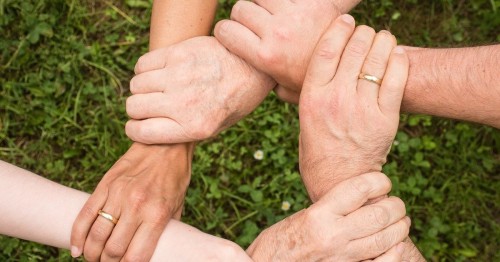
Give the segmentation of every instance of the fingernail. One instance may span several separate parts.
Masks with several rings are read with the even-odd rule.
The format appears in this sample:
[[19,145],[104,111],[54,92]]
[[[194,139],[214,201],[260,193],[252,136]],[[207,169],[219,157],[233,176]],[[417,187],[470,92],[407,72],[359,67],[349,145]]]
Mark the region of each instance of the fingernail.
[[71,246],[71,256],[74,258],[76,258],[80,256],[81,254],[81,252],[79,248],[75,246]]
[[347,23],[350,24],[354,24],[354,22],[355,22],[353,17],[352,16],[348,14],[345,14],[341,16],[342,20]]
[[394,53],[399,54],[404,54],[405,52],[404,48],[400,46],[398,46],[394,48]]
[[396,248],[396,250],[399,254],[403,254],[405,249],[405,243],[401,242],[401,244],[400,242]]

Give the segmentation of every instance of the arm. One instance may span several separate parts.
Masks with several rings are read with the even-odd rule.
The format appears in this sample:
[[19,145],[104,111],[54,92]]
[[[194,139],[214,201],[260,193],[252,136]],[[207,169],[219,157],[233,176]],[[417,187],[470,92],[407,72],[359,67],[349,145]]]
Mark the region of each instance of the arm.
[[[73,256],[79,256],[83,252],[87,260],[93,261],[101,259],[119,259],[123,257],[134,260],[148,260],[151,256],[155,246],[163,230],[172,216],[180,218],[184,198],[190,178],[191,161],[194,144],[163,145],[163,146],[135,143],[127,152],[106,174],[79,214],[74,224],[71,239]],[[186,1],[162,0],[154,2],[151,26],[151,37],[150,48],[156,48],[174,43],[202,34],[209,34],[217,1],[195,0]],[[116,226],[96,215],[101,209],[120,219]]]
[[151,20],[150,37],[150,50],[154,50],[168,46],[193,37],[209,34],[213,23],[217,4],[217,0],[186,0],[182,1],[168,0],[155,0],[153,3],[153,8]]
[[[72,224],[80,210],[89,197],[87,193],[66,187],[4,162],[0,160],[0,191],[4,195],[0,200],[0,212],[3,216],[0,220],[0,233],[14,237],[66,249],[70,248],[70,236]],[[239,246],[229,241],[206,234],[186,224],[173,220],[167,226],[162,233],[151,261],[199,261],[214,258],[218,261],[246,261],[250,260]]]
[[[233,8],[230,20],[222,21],[216,25],[215,34],[218,40],[232,52],[241,57],[250,64],[275,79],[279,85],[275,90],[278,96],[288,102],[298,103],[301,89],[308,63],[314,47],[325,30],[334,18],[355,6],[359,1],[333,1],[329,0],[299,1],[292,5],[287,1],[256,0],[257,5],[239,1]],[[491,125],[500,128],[500,110],[497,105],[500,98],[500,87],[492,77],[500,74],[500,45],[495,46],[455,49],[430,49],[408,48],[408,54],[410,61],[410,76],[403,99],[402,110],[413,113],[422,113]],[[262,24],[257,21],[267,21]]]
[[[344,181],[356,177],[362,173],[381,169],[398,127],[400,105],[408,73],[408,59],[402,48],[393,49],[396,44],[395,37],[386,31],[375,34],[374,30],[365,26],[361,26],[354,30],[354,20],[346,14],[335,21],[320,41],[308,69],[299,105],[300,127],[300,168],[304,183],[313,201],[320,201],[328,191]],[[380,78],[385,74],[386,78],[381,86],[358,78],[359,72],[369,72]],[[263,249],[278,242],[271,237],[266,237],[267,232],[263,232],[264,236],[257,239],[255,245]],[[407,259],[417,249],[410,243],[405,250]],[[420,255],[410,260],[421,259]],[[359,249],[361,253],[369,249]]]
[[500,128],[500,85],[495,77],[500,75],[500,45],[463,48],[435,49],[425,48],[407,48],[410,61],[410,72],[402,107],[407,112],[427,114],[481,123]]

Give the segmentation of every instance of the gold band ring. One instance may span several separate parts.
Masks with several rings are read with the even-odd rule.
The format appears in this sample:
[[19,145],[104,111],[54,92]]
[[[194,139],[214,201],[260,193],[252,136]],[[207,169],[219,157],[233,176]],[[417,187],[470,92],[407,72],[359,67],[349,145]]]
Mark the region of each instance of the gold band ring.
[[99,210],[98,212],[98,216],[99,215],[108,220],[111,222],[116,225],[118,223],[118,219],[114,217],[108,213],[104,212],[103,210]]
[[361,73],[358,78],[361,79],[363,79],[376,84],[379,85],[381,85],[382,81],[382,79],[380,79],[372,75],[367,74],[363,73]]

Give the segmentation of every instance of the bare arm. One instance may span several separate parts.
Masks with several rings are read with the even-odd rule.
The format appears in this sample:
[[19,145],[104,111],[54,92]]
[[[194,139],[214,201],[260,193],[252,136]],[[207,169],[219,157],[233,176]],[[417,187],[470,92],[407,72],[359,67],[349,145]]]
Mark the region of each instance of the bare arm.
[[155,0],[153,4],[153,9],[151,21],[150,36],[150,50],[153,50],[171,45],[196,36],[209,35],[214,18],[217,2],[216,0],[185,0],[181,1],[171,0]]
[[[190,179],[191,160],[194,144],[160,145],[146,145],[135,142],[130,148],[105,175],[92,195],[81,210],[74,224],[72,234],[72,256],[79,256],[83,253],[87,260],[92,261],[103,259],[119,259],[123,257],[129,260],[149,259],[164,228],[172,217],[179,218],[182,212],[183,201]],[[154,2],[151,24],[150,48],[160,48],[199,35],[208,34],[213,18],[217,1],[197,0],[176,1],[172,0],[158,0]],[[96,214],[100,209],[120,219],[116,227]]]
[[[3,216],[0,220],[0,233],[14,237],[66,249],[70,248],[70,236],[72,224],[78,213],[88,198],[89,194],[57,184],[42,177],[4,162],[0,160],[0,191],[4,195],[0,200],[0,212]],[[232,242],[206,234],[190,226],[177,221],[171,221],[161,235],[161,236],[151,261],[199,261],[213,257],[219,260],[236,261],[245,261],[249,259],[241,248]]]
[[500,128],[500,85],[495,76],[500,76],[500,45],[463,48],[438,49],[422,48],[407,48],[410,61],[410,72],[403,102],[403,110],[407,112],[427,114],[444,117],[481,123]]
[[[361,1],[335,1],[327,0],[305,1],[298,0],[292,5],[286,1],[259,0],[257,5],[244,5],[238,2],[233,9],[230,20],[223,21],[216,25],[215,34],[217,39],[233,53],[241,57],[250,64],[275,79],[279,85],[275,90],[278,96],[288,102],[298,103],[300,93],[308,63],[315,45],[326,28],[337,15],[347,12]],[[491,46],[455,49],[430,49],[408,48],[410,61],[410,75],[403,100],[402,109],[407,112],[420,113],[481,123],[500,128],[500,110],[498,105],[500,98],[500,86],[493,77],[500,74],[499,45]],[[257,21],[267,21],[261,24]],[[277,2],[284,2],[280,6]]]

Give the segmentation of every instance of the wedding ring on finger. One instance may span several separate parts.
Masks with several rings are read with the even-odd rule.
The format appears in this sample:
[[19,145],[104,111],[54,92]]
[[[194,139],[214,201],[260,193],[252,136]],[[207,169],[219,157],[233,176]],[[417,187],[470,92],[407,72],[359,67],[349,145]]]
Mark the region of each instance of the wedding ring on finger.
[[382,83],[382,79],[379,78],[372,75],[367,74],[363,73],[361,73],[358,78],[361,79],[366,80],[370,82],[374,83],[380,86]]
[[105,212],[106,211],[100,210],[98,211],[98,215],[99,215],[107,220],[108,220],[114,224],[115,226],[118,222],[118,219],[116,218],[110,214]]

